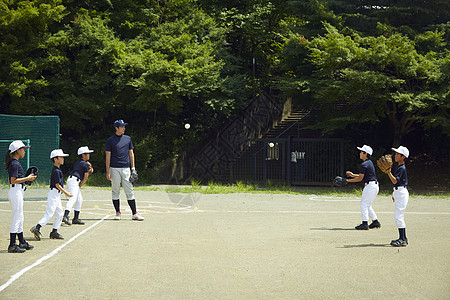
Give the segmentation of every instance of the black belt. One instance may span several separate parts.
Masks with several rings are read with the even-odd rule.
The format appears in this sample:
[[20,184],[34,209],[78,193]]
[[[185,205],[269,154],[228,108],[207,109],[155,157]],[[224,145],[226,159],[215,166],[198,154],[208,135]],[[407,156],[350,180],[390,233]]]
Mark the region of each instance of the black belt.
[[79,182],[82,180],[77,177],[72,175],[71,175],[70,174],[69,178],[76,178],[78,182]]
[[369,181],[365,183],[366,185],[370,183],[370,182],[374,182],[376,185],[378,182],[376,180],[374,181]]
[[[27,188],[26,188],[24,183],[20,183],[21,187],[25,192]],[[15,187],[16,184],[11,184],[11,187]]]
[[62,193],[61,192],[58,188],[54,187],[49,188],[52,190],[54,189],[57,190],[58,193]]
[[[22,188],[23,188],[25,184],[24,183],[20,183],[21,186],[22,184]],[[11,187],[15,187],[16,184],[11,184]]]
[[398,186],[393,188],[396,190],[398,190],[398,188],[403,187],[403,188],[407,188],[407,186]]

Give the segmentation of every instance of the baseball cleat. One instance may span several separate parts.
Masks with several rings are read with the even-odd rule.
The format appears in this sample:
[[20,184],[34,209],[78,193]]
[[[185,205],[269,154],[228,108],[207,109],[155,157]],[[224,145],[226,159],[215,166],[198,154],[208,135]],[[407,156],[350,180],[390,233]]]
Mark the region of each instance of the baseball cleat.
[[63,222],[64,223],[68,225],[71,225],[72,224],[68,217],[64,216],[62,220]]
[[361,224],[357,226],[354,228],[357,230],[368,230],[369,228],[368,224]]
[[42,235],[39,230],[40,229],[35,228],[37,227],[35,226],[30,229],[30,230],[33,234],[35,238],[39,241],[40,240]]
[[67,224],[68,225],[72,225],[72,224],[69,219],[68,217],[63,217],[63,222]]
[[119,212],[117,212],[115,218],[114,216],[114,220],[121,220],[121,213]]
[[22,253],[26,251],[26,249],[22,248],[15,244],[14,245],[10,245],[8,248],[8,253]]
[[381,223],[377,220],[373,221],[369,226],[369,229],[377,228],[381,228]]
[[19,243],[19,247],[22,248],[26,250],[31,250],[35,247],[29,244],[29,243],[25,241],[25,243],[21,244],[23,243]]
[[396,239],[398,240],[392,240],[390,244],[391,245],[395,247],[403,247],[407,245],[408,245],[408,240]]
[[49,236],[51,240],[52,239],[64,239],[64,237],[57,232],[52,231]]
[[80,219],[72,219],[72,224],[84,225],[86,223]]
[[135,213],[132,218],[132,220],[134,220],[143,221],[144,219],[145,218],[141,216],[137,213]]

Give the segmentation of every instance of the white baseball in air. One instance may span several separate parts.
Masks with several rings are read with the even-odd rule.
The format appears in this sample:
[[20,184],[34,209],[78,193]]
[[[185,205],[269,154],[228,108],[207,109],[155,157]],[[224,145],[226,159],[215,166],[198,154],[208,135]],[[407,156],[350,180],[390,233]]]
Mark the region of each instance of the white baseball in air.
[[190,124],[188,123],[185,124],[185,129],[189,129],[190,128]]
[[272,143],[269,143],[269,147],[274,147],[274,143],[270,142]]

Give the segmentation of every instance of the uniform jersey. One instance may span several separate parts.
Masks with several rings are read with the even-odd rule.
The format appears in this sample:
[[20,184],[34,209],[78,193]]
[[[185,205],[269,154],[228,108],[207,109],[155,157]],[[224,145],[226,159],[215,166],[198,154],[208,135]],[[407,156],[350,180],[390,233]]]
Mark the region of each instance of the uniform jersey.
[[11,182],[11,177],[22,178],[24,177],[24,174],[23,169],[20,163],[16,159],[12,159],[8,168],[9,178],[9,182]]
[[133,144],[130,137],[126,135],[119,136],[115,135],[108,138],[106,143],[105,150],[111,152],[110,167],[119,168],[125,168],[130,167],[129,150],[134,149]]
[[83,181],[85,173],[89,172],[89,164],[85,161],[81,159],[80,159],[75,162],[71,175],[72,176],[74,176]]
[[404,164],[398,166],[393,175],[397,180],[397,183],[393,185],[395,186],[393,187],[406,186],[408,185],[408,183],[406,167]]
[[359,173],[362,174],[364,174],[363,183],[367,183],[370,181],[377,181],[375,170],[375,168],[372,161],[368,159],[361,164]]
[[58,184],[59,183],[62,188],[63,186],[64,181],[63,178],[63,174],[61,170],[61,169],[56,166],[53,167],[50,180],[50,188],[56,188],[56,184]]

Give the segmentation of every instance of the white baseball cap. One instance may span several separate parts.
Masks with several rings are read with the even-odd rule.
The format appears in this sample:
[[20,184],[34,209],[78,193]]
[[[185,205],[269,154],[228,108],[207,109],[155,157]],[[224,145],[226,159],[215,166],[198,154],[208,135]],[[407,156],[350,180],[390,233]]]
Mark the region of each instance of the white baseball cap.
[[62,149],[56,149],[52,151],[50,155],[50,159],[54,158],[55,157],[65,157],[69,156],[69,154],[65,154]]
[[77,155],[85,154],[86,153],[91,153],[95,151],[93,150],[91,150],[87,147],[89,146],[84,146],[80,147],[77,151]]
[[29,148],[32,146],[25,146],[25,144],[20,140],[15,140],[17,141],[13,141],[9,146],[9,149],[12,154],[14,152],[21,148]]
[[362,147],[357,147],[357,149],[365,152],[369,154],[370,155],[372,155],[373,151],[371,147],[367,145],[363,145]]
[[400,146],[396,149],[397,148],[390,148],[394,151],[405,156],[407,159],[409,155],[409,150],[405,147],[404,146]]

